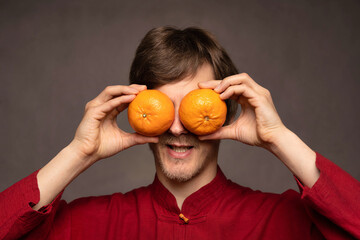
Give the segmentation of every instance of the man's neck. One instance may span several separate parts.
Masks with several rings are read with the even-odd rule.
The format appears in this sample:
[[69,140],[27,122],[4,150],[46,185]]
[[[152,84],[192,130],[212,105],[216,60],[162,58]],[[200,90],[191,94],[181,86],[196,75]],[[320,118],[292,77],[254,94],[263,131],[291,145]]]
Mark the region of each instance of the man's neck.
[[183,203],[187,197],[212,181],[215,177],[217,173],[217,162],[215,161],[211,163],[197,175],[191,179],[185,182],[179,182],[166,177],[161,173],[158,172],[162,170],[157,169],[157,175],[160,181],[174,196],[177,202],[179,208],[181,211]]

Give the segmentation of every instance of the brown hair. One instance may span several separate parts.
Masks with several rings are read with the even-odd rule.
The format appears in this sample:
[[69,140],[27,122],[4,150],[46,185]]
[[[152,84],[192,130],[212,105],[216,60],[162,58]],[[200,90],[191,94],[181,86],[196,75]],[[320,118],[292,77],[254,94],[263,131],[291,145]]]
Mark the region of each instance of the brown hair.
[[[158,87],[167,83],[181,80],[189,76],[194,75],[200,66],[205,63],[209,63],[213,67],[214,73],[216,79],[222,79],[228,76],[239,73],[226,52],[216,40],[212,34],[202,29],[194,27],[185,28],[183,30],[168,26],[164,27],[155,28],[149,31],[142,40],[136,51],[136,54],[131,67],[130,74],[130,83],[147,85],[149,89]],[[226,101],[228,110],[226,124],[235,116],[238,104],[230,99]]]

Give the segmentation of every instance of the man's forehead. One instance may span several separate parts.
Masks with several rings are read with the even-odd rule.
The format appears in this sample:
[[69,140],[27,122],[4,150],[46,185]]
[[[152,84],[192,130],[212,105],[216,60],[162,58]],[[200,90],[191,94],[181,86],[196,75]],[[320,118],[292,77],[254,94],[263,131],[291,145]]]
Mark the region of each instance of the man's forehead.
[[181,88],[183,87],[185,88],[192,85],[196,85],[200,82],[212,80],[216,79],[215,78],[214,71],[211,65],[207,63],[199,67],[195,74],[192,74],[188,76],[183,79],[175,81],[173,81],[155,88],[158,89],[158,90],[173,86]]
[[213,67],[209,64],[207,63],[205,63],[199,67],[196,73],[196,74],[191,78],[196,79],[200,82],[203,81],[213,80],[215,77],[214,71]]

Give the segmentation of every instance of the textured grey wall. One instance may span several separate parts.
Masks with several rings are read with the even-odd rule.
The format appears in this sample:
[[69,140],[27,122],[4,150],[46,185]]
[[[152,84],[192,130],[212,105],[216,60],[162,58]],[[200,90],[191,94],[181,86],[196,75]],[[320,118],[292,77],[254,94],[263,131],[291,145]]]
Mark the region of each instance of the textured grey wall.
[[[227,50],[240,70],[248,73],[259,83],[271,91],[279,113],[286,125],[296,133],[314,149],[332,160],[359,180],[360,176],[359,126],[360,118],[359,98],[360,52],[360,2],[356,0],[320,1],[211,1],[207,0],[189,1],[65,1],[61,0],[45,1],[14,1],[0,1],[0,136],[1,165],[0,172],[0,191],[47,163],[55,154],[70,142],[81,119],[85,103],[96,96],[106,85],[127,84],[129,68],[137,45],[146,32],[155,26],[174,25],[183,27],[196,25],[207,29],[214,33]],[[139,186],[149,184],[154,176],[153,160],[147,145],[129,149],[109,159],[97,163],[78,178],[65,191],[64,198],[70,200],[82,196],[108,194],[117,191],[124,192]],[[240,184],[265,191],[279,192],[296,187],[291,174],[274,156],[264,150],[227,140],[222,143],[220,155],[220,164],[227,176]],[[119,119],[119,124],[127,130],[131,130],[124,113]]]

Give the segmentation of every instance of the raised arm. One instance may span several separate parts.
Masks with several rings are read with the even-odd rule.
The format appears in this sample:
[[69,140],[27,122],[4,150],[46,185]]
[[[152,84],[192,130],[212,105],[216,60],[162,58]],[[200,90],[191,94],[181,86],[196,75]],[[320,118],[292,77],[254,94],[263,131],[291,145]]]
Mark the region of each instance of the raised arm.
[[[51,229],[57,209],[61,208],[59,200],[61,191],[73,180],[81,173],[97,161],[106,158],[134,145],[158,141],[157,137],[145,137],[135,133],[128,133],[122,130],[117,126],[116,117],[123,111],[139,92],[146,89],[146,86],[134,85],[128,86],[112,86],[108,87],[95,98],[86,105],[85,112],[82,120],[71,143],[61,151],[46,165],[41,169],[16,183],[0,193],[0,239],[18,239],[33,230],[37,229],[31,239],[40,239],[45,238],[47,233]],[[52,201],[57,197],[57,201]]]
[[213,88],[216,92],[220,93],[220,97],[225,100],[230,98],[238,102],[241,106],[242,111],[239,117],[229,125],[222,128],[213,134],[199,138],[203,140],[208,139],[233,139],[249,145],[259,146],[265,148],[273,153],[288,167],[290,171],[302,181],[307,187],[312,187],[319,177],[319,171],[315,165],[316,157],[316,153],[311,149],[299,138],[292,132],[284,126],[275,108],[269,91],[256,83],[248,74],[244,73],[228,77],[221,81],[217,80],[200,83],[199,87],[206,88]]
[[[262,147],[270,151],[278,157],[300,181],[301,197],[308,215],[316,226],[327,239],[347,239],[350,234],[358,238],[360,237],[360,210],[359,206],[360,192],[360,183],[347,173],[331,162],[315,152],[302,141],[299,137],[284,126],[275,108],[269,91],[259,85],[246,74],[239,74],[226,78],[221,81],[216,80],[202,83],[198,87],[207,88],[212,88],[219,93],[222,99],[232,99],[241,104],[242,110],[240,116],[229,125],[222,128],[214,134],[200,137],[200,139],[221,139],[225,138],[237,140],[243,143]],[[334,228],[334,222],[339,228]]]
[[132,85],[128,86],[109,86],[94,99],[86,104],[84,116],[77,130],[73,141],[66,147],[38,172],[37,179],[40,192],[40,201],[32,208],[38,210],[43,206],[48,204],[70,183],[81,173],[97,161],[101,159],[109,157],[121,151],[134,145],[157,141],[157,137],[145,137],[135,133],[128,133],[121,130],[117,125],[116,118],[128,105],[135,97],[138,92],[146,89],[146,86],[141,85]]

